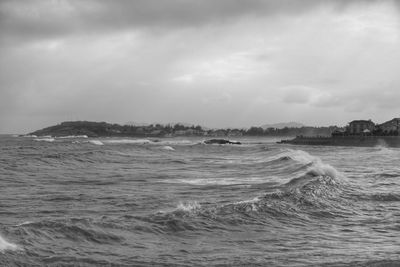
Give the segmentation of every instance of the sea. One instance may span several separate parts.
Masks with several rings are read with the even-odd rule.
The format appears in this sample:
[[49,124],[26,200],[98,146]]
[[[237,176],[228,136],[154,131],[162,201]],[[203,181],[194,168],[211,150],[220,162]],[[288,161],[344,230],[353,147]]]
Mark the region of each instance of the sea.
[[352,147],[300,146],[276,143],[280,138],[235,138],[241,145],[209,145],[204,143],[205,137],[157,138],[142,139],[130,138],[88,138],[84,136],[73,136],[62,138],[1,135],[0,143],[0,266],[400,266],[400,149],[384,147]]

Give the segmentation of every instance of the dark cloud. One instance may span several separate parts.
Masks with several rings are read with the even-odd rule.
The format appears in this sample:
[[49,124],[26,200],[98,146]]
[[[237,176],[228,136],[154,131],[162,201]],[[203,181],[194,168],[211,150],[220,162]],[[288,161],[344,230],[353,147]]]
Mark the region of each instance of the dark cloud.
[[[66,120],[143,121],[154,122],[187,121],[217,127],[231,126],[240,127],[280,121],[299,120],[308,123],[342,123],[356,117],[373,117],[368,114],[376,114],[379,121],[398,113],[399,85],[398,71],[400,60],[398,26],[399,14],[391,1],[333,0],[121,0],[55,0],[51,1],[37,0],[22,1],[0,0],[0,129],[0,133],[25,132]],[[385,86],[384,81],[393,81]]]
[[38,38],[55,37],[75,33],[83,33],[87,34],[135,28],[174,28],[195,27],[214,23],[229,22],[239,17],[254,16],[264,16],[284,14],[296,14],[308,11],[324,5],[328,5],[339,10],[355,2],[375,2],[363,0],[336,0],[327,2],[323,0],[245,0],[200,0],[133,0],[104,1],[86,0],[55,0],[19,1],[5,0],[0,3],[0,29],[3,41],[15,38]]

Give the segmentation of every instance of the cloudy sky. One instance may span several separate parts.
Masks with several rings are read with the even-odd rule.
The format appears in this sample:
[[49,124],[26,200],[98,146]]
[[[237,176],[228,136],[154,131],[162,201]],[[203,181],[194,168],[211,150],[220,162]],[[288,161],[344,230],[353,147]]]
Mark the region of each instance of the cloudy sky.
[[188,122],[211,127],[245,127],[279,122],[296,121],[309,125],[344,125],[352,119],[370,119],[381,122],[400,115],[400,1],[348,0],[217,0],[120,0],[116,1],[94,0],[41,0],[21,1],[1,0],[0,6],[0,133],[23,133],[68,120],[87,120],[123,123],[130,121],[143,122]]

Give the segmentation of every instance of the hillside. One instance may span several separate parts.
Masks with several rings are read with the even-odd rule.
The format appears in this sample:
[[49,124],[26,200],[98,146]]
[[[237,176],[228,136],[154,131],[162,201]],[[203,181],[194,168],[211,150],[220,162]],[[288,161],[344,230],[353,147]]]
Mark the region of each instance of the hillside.
[[261,127],[251,127],[248,129],[205,129],[200,126],[187,126],[178,123],[174,125],[169,124],[165,125],[157,124],[152,124],[145,126],[141,126],[112,124],[104,122],[76,121],[70,121],[68,122],[63,122],[57,125],[48,127],[31,133],[31,135],[44,136],[51,136],[55,137],[85,135],[89,137],[142,137],[146,136],[153,137],[191,136],[294,136],[301,135],[316,136],[320,135],[325,136],[330,136],[332,132],[339,128],[335,126],[323,127],[286,127],[282,128],[274,127],[269,127],[265,129]]
[[48,127],[31,133],[29,134],[40,136],[50,135],[56,137],[60,136],[81,135],[87,135],[88,137],[111,136],[121,133],[122,126],[115,124],[111,124],[104,122],[75,121],[68,122],[63,122],[57,125]]

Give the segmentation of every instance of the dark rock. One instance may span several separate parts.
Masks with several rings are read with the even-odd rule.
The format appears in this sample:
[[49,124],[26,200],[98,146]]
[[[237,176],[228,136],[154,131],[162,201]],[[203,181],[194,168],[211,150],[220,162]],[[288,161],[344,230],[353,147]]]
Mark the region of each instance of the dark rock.
[[224,139],[211,139],[209,140],[204,141],[205,144],[232,144],[239,145],[242,143],[237,141],[232,141]]

